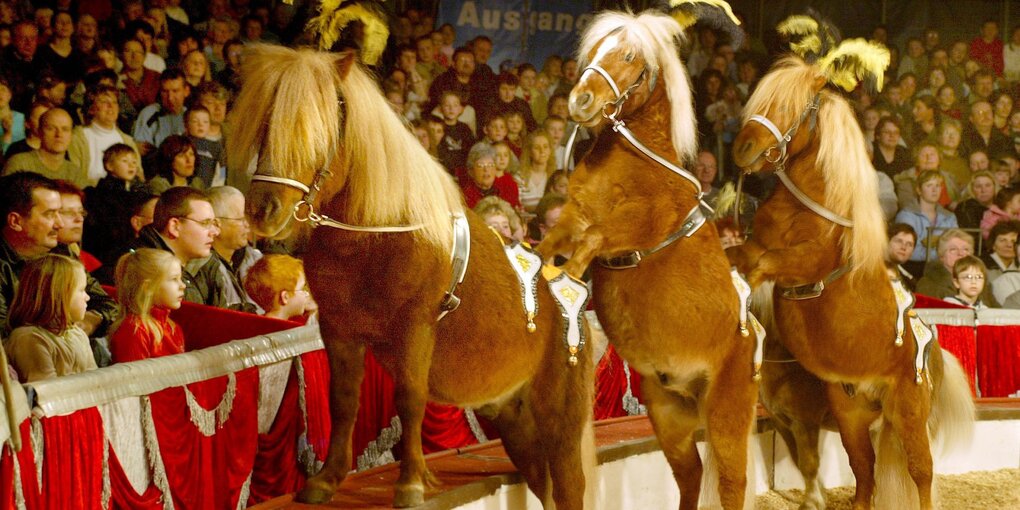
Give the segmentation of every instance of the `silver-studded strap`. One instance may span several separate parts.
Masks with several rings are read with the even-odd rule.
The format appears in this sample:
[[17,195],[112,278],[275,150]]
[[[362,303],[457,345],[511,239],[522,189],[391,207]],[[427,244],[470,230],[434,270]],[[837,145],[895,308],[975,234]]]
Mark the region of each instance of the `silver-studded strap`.
[[464,213],[453,213],[454,241],[451,253],[451,282],[440,305],[440,313],[437,321],[442,319],[448,313],[456,309],[460,305],[460,300],[454,293],[457,287],[463,280],[466,274],[470,255],[470,230],[468,221]]

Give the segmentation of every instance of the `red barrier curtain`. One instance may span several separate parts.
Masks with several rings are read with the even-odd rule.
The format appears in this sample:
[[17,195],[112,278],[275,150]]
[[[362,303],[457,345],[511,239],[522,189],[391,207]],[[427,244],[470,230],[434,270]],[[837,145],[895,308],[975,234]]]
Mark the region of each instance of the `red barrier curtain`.
[[636,399],[640,399],[640,376],[636,371],[630,370],[629,382],[623,360],[610,344],[595,370],[596,387],[595,402],[595,420],[599,420],[625,416],[631,414],[624,407],[624,398],[627,394],[628,382],[630,383],[631,395]]
[[163,510],[163,494],[156,486],[151,484],[142,494],[136,492],[123,469],[114,449],[110,447],[109,454],[109,471],[111,490],[111,508],[115,510],[121,509],[128,510]]
[[[14,453],[9,444],[5,442],[0,449],[0,509],[13,510],[18,508],[19,497],[23,499],[26,509],[40,508],[39,497],[39,489],[36,477],[35,459],[31,443],[31,421],[27,419],[21,423],[20,428],[22,440],[22,448],[20,452]],[[15,487],[16,478],[20,478],[20,487]]]
[[[103,490],[104,438],[102,418],[96,408],[88,408],[69,415],[41,419],[43,433],[44,455],[42,482],[43,493],[40,499],[44,509],[82,509],[103,508]],[[26,473],[34,473],[36,467],[32,466],[28,472],[22,469],[23,481]]]
[[978,382],[982,397],[1007,397],[1020,391],[1020,325],[1016,326],[979,326],[977,337],[977,366]]
[[972,391],[972,395],[976,396],[977,389],[975,380],[977,371],[977,349],[975,329],[969,326],[950,326],[941,324],[937,326],[939,343],[942,348],[955,356],[960,362],[966,374]]

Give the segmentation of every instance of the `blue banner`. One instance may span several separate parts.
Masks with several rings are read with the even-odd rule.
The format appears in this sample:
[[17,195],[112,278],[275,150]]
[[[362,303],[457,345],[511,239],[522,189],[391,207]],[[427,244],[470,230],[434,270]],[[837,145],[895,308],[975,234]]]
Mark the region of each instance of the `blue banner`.
[[551,0],[440,0],[436,21],[437,27],[447,22],[456,28],[456,46],[464,45],[476,36],[485,35],[492,39],[494,50],[487,64],[498,72],[499,63],[509,59],[515,63],[530,62],[540,70],[546,58],[554,54],[571,59],[576,51],[578,38],[593,16],[591,1]]

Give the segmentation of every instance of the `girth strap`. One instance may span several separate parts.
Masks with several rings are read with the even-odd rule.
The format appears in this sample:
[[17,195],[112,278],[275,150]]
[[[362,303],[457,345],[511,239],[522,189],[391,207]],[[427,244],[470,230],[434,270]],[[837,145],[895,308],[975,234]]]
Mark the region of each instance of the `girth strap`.
[[636,267],[642,259],[663,249],[679,239],[693,235],[707,220],[714,211],[703,201],[697,204],[688,214],[680,228],[669,236],[662,242],[650,249],[633,251],[619,256],[608,258],[599,258],[600,265],[610,269],[624,269]]
[[791,287],[779,287],[781,291],[781,297],[791,300],[800,300],[811,299],[819,297],[827,286],[848,272],[851,267],[848,265],[843,265],[830,272],[822,281]]

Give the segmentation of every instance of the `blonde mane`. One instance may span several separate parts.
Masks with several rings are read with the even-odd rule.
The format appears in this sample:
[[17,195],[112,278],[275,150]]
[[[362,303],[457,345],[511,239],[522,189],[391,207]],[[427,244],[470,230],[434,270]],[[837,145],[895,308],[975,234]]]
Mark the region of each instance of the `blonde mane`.
[[[867,153],[864,137],[850,104],[840,95],[825,88],[821,93],[821,98],[816,127],[819,133],[819,150],[815,165],[821,172],[825,182],[824,205],[839,215],[849,218],[855,223],[853,228],[844,230],[842,242],[843,259],[853,264],[852,270],[874,271],[883,268],[886,248],[885,220],[878,199],[878,184],[876,172]],[[820,74],[818,69],[794,55],[780,60],[760,82],[745,106],[744,123],[753,114],[765,115],[783,131],[796,121],[814,95],[811,85]]]
[[637,15],[628,12],[606,11],[595,17],[581,38],[577,59],[582,70],[587,64],[587,55],[607,36],[615,31],[621,38],[623,43],[639,53],[651,71],[659,71],[658,86],[666,87],[667,95],[671,105],[671,139],[682,164],[696,160],[697,148],[697,136],[690,81],[685,68],[679,58],[677,44],[684,39],[683,28],[671,17],[661,12],[647,11]]
[[[249,162],[261,152],[261,159],[270,164],[276,175],[310,182],[312,174],[337,156],[343,168],[330,179],[340,179],[347,192],[346,209],[341,220],[355,224],[376,226],[410,224],[425,225],[414,234],[445,251],[452,245],[451,213],[464,211],[463,201],[451,177],[425,150],[387,104],[378,86],[358,64],[353,65],[346,78],[341,79],[336,66],[342,55],[267,45],[253,45],[245,56],[242,72],[245,84],[234,107],[233,127],[228,149],[232,162]],[[320,204],[326,205],[330,197],[323,196]]]

